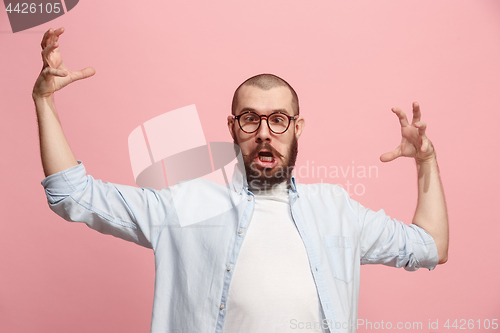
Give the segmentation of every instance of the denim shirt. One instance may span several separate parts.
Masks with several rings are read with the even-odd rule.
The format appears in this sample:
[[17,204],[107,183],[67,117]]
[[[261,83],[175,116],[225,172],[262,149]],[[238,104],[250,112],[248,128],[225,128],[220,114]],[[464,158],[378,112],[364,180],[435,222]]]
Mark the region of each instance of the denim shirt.
[[[79,160],[77,165],[42,179],[50,208],[66,220],[85,223],[91,228],[153,249],[155,256],[155,288],[151,332],[222,332],[230,283],[254,208],[254,197],[241,173],[235,171],[231,182],[226,187],[201,178],[188,181],[159,190],[114,184],[97,180],[87,174],[83,164]],[[323,312],[320,323],[326,332],[356,332],[356,326],[361,264],[382,264],[412,271],[422,267],[432,270],[438,263],[437,249],[434,240],[425,230],[413,224],[408,225],[387,216],[383,210],[373,211],[352,200],[341,186],[326,184],[297,184],[292,176],[289,197],[292,218],[304,244]]]

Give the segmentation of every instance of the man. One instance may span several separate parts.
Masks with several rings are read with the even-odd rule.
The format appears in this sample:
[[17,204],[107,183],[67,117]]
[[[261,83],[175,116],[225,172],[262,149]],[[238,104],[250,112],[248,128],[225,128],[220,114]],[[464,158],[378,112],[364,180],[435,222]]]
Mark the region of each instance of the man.
[[[227,124],[234,141],[241,149],[244,163],[236,168],[231,183],[226,187],[201,179],[192,180],[159,191],[100,182],[87,175],[82,163],[75,158],[63,134],[52,99],[52,94],[73,81],[91,76],[96,72],[91,68],[71,73],[63,64],[58,48],[58,38],[64,30],[46,31],[42,41],[43,69],[34,86],[33,95],[39,123],[41,156],[46,178],[42,181],[51,209],[67,220],[84,222],[92,228],[155,249],[156,279],[151,332],[294,332],[302,326],[311,327],[310,332],[356,332],[360,264],[381,264],[413,270],[423,267],[430,269],[447,261],[448,239],[447,213],[434,148],[425,134],[426,124],[420,121],[419,104],[413,103],[413,119],[410,125],[401,109],[394,109],[402,127],[402,142],[395,150],[380,156],[383,162],[402,156],[415,158],[418,178],[418,205],[411,225],[390,219],[383,211],[374,212],[354,201],[338,186],[327,184],[304,185],[296,183],[292,173],[298,144],[305,122],[300,115],[297,95],[291,86],[282,79],[270,74],[258,75],[247,80],[236,90]],[[200,221],[195,218],[201,211],[206,217]],[[220,207],[228,207],[220,213]]]

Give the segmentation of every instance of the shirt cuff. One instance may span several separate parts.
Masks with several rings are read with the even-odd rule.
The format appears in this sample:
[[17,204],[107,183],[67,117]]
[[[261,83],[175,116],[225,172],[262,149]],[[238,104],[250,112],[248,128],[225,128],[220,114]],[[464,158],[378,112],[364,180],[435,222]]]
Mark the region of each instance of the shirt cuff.
[[418,232],[411,239],[413,246],[413,252],[415,256],[417,263],[416,268],[422,267],[427,269],[432,270],[438,265],[439,259],[437,247],[433,238],[426,230],[414,224],[411,224],[408,226]]
[[77,160],[78,164],[62,171],[53,174],[48,176],[41,181],[41,185],[44,187],[49,204],[54,204],[62,200],[76,190],[85,186],[86,184],[86,170],[81,160]]

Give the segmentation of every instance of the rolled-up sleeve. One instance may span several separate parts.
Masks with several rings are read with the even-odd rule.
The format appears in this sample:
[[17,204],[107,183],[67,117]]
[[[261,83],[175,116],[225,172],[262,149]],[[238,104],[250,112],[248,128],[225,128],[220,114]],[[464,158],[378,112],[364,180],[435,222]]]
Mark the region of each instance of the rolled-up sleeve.
[[45,190],[50,209],[67,221],[80,222],[86,223],[89,227],[105,234],[109,234],[138,244],[145,247],[152,248],[156,228],[166,219],[169,195],[167,190],[158,191],[151,188],[141,188],[104,182],[94,179],[91,175],[87,175],[83,162],[78,161],[78,165],[48,176],[41,183]]
[[437,248],[434,240],[430,234],[420,227],[414,224],[406,225],[402,222],[385,215],[384,209],[376,212],[364,207],[357,202],[353,205],[357,208],[358,219],[361,229],[360,245],[361,251],[361,264],[382,264],[399,268],[402,267],[406,270],[410,271],[414,271],[421,267],[433,270],[438,263],[438,257]]

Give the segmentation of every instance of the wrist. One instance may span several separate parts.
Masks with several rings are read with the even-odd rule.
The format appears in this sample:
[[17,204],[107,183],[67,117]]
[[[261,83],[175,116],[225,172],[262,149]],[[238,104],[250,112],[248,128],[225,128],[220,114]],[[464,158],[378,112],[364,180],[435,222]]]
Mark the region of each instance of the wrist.
[[40,94],[34,91],[33,90],[32,95],[33,100],[35,103],[39,102],[43,102],[52,101],[53,99],[53,95],[52,93],[48,94]]
[[437,163],[437,159],[435,150],[434,149],[431,153],[425,156],[421,157],[415,157],[415,159],[417,166],[422,165],[432,164]]
[[32,98],[36,105],[37,104],[42,104],[49,103],[53,103],[53,93],[47,93],[43,94],[35,91],[34,89],[32,93]]
[[38,115],[43,114],[47,112],[54,112],[55,108],[52,95],[46,96],[41,96],[34,93],[33,93],[32,97],[34,102],[37,113]]

